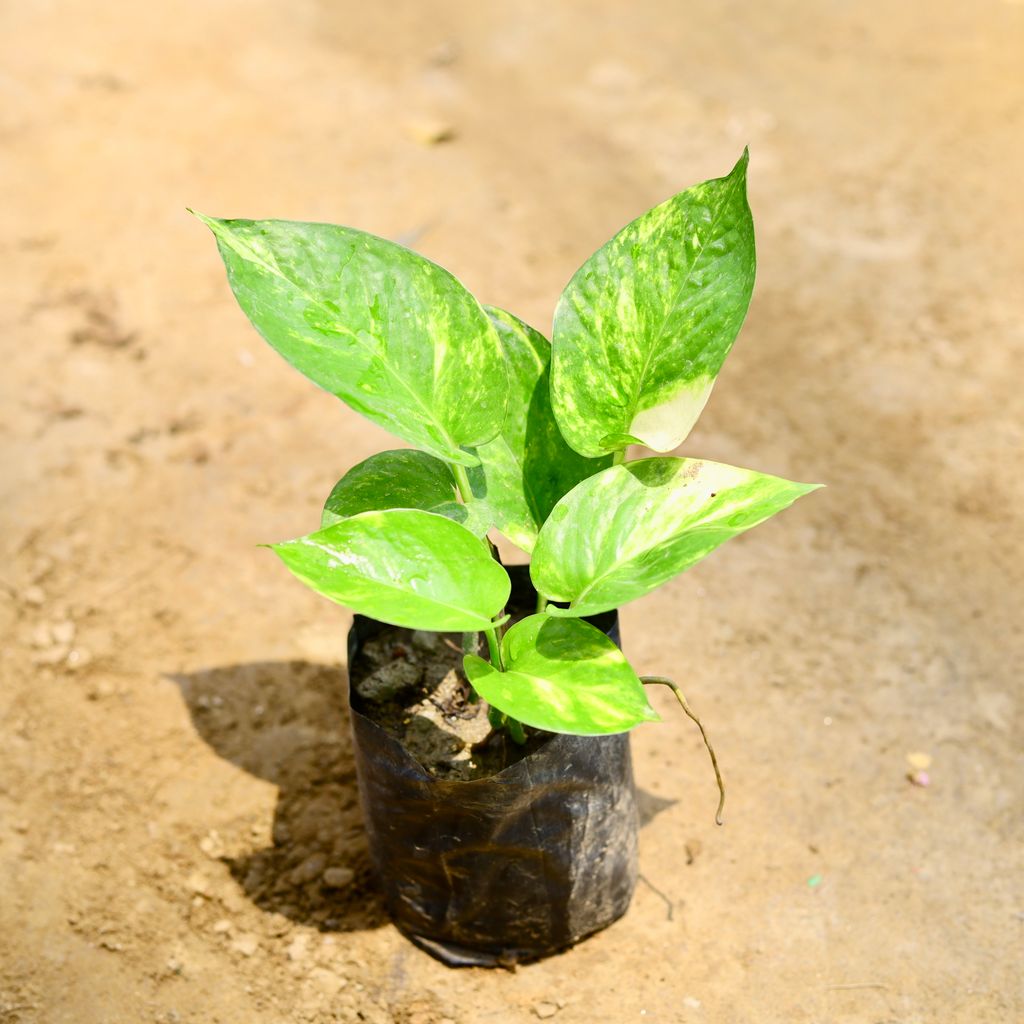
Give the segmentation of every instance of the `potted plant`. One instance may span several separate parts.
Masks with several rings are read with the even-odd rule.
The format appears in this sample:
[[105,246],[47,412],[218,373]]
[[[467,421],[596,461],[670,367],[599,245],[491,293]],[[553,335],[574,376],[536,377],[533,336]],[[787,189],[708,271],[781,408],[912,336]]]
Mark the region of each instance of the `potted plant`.
[[[357,613],[350,637],[350,696],[361,797],[373,856],[395,921],[417,942],[450,963],[506,963],[554,953],[616,919],[628,906],[636,876],[636,814],[627,731],[656,718],[643,683],[666,682],[690,711],[674,682],[639,677],[618,646],[617,608],[657,588],[737,534],[765,520],[816,486],[692,458],[661,455],[627,462],[630,444],[668,453],[685,441],[745,317],[754,282],[755,258],[744,154],[729,175],[686,190],[637,218],[586,261],[569,282],[557,305],[551,342],[506,311],[482,305],[447,271],[397,244],[353,229],[323,224],[202,218],[216,237],[236,299],[262,336],[298,370],[412,447],[378,454],[350,470],[330,492],[319,530],[272,547],[298,579]],[[503,566],[486,535],[494,528],[531,556],[529,568]]]

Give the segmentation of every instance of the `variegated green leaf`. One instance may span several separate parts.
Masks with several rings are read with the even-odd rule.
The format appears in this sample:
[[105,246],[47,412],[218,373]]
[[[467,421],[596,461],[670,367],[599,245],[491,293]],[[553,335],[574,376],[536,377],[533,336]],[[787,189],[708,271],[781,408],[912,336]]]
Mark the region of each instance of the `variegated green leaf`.
[[797,483],[747,470],[700,460],[659,457],[614,466],[582,482],[558,503],[540,533],[531,562],[531,576],[537,590],[554,600],[570,602],[568,611],[549,605],[550,615],[591,615],[617,607],[645,594],[702,559],[721,544],[779,512],[820,485]]
[[484,500],[471,500],[465,503],[461,503],[453,501],[444,503],[431,510],[458,523],[475,536],[482,540],[495,524],[493,512],[489,505]]
[[538,332],[504,310],[487,307],[504,347],[509,377],[510,402],[502,430],[495,439],[474,450],[481,464],[467,471],[474,495],[486,501],[493,511],[497,528],[524,551],[531,552],[540,528],[557,501],[583,479],[610,464],[610,458],[586,459],[565,444],[551,410],[549,375],[550,343]]
[[504,672],[473,654],[464,657],[464,671],[475,689],[489,704],[520,722],[547,731],[580,735],[596,735],[623,732],[645,721],[658,720],[636,674],[619,648],[601,630],[579,619],[559,619],[535,614],[515,624],[505,635],[501,644]]
[[321,387],[339,397],[355,410],[415,446],[455,464],[474,465],[476,460],[462,449],[494,438],[504,418],[508,390],[501,343],[486,314],[468,291],[447,271],[395,243],[347,227],[286,221],[221,220],[199,216],[213,230],[237,301],[261,334],[289,362]]
[[334,487],[325,504],[321,518],[321,528],[366,511],[399,508],[418,509],[439,514],[459,523],[479,538],[483,538],[493,525],[493,513],[484,501],[472,500],[464,504],[455,500],[457,492],[455,476],[449,466],[427,453],[411,449],[400,449],[376,454],[353,467]]
[[553,401],[556,418],[566,440],[576,451],[591,457],[626,447],[631,437],[658,451],[671,451],[685,439],[706,403],[716,377],[744,319],[751,296],[755,270],[753,226],[746,196],[747,152],[728,176],[702,183],[666,201],[635,220],[586,261],[567,286],[556,309],[553,336]]
[[408,449],[399,449],[376,454],[353,467],[335,485],[324,506],[321,521],[322,528],[366,511],[405,508],[438,512],[441,506],[453,503],[457,494],[455,476],[447,464],[424,452]]
[[400,626],[433,631],[477,631],[488,628],[507,600],[511,587],[507,573],[470,532],[444,516],[418,510],[396,509],[367,512],[338,522],[315,533],[272,546],[288,568],[308,586],[332,600],[378,620]]

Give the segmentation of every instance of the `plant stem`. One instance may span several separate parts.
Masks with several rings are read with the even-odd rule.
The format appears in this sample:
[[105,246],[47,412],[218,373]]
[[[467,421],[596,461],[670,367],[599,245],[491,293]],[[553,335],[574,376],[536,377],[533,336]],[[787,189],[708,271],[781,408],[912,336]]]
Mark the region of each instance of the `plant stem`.
[[449,463],[454,473],[460,495],[462,499],[463,503],[467,503],[473,499],[472,490],[465,467],[456,463]]
[[620,465],[625,461],[626,449],[620,449],[612,454],[612,466]]
[[[489,717],[493,728],[504,728],[514,743],[522,745],[526,742],[526,735],[522,724],[500,712],[495,715],[496,709],[491,708]],[[456,463],[449,463],[455,477],[460,497],[465,505],[473,499],[473,493],[465,467]],[[492,626],[483,631],[487,639],[491,664],[499,671],[504,671],[499,640],[496,627]],[[496,549],[486,536],[483,541],[490,553],[499,561]],[[543,595],[538,595],[538,610],[542,610]],[[466,643],[464,638],[464,648]]]
[[693,712],[681,690],[675,682],[665,677],[657,676],[640,676],[641,682],[645,684],[658,684],[665,685],[672,689],[686,715],[698,726],[704,743],[710,756],[720,794],[718,806],[715,817],[716,825],[723,825],[722,815],[725,799],[725,787],[719,769],[715,752],[709,740],[703,725],[697,715]]
[[503,670],[500,647],[495,627],[491,627],[484,631],[487,638],[491,664],[500,671]]
[[520,746],[525,744],[527,739],[523,725],[518,721],[506,715],[505,728],[513,742]]
[[536,612],[537,614],[544,612],[548,599],[542,592],[538,591],[537,593]]

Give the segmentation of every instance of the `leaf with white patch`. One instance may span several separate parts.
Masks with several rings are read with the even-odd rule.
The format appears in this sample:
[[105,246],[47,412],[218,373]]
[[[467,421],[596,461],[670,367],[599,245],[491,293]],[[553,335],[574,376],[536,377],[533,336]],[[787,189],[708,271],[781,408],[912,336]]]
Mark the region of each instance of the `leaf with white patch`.
[[237,301],[259,332],[293,366],[366,417],[415,446],[450,462],[468,466],[476,462],[462,447],[485,443],[496,435],[504,418],[508,391],[501,344],[487,315],[469,292],[447,271],[400,245],[354,229],[333,225],[283,221],[221,220],[198,215],[213,231]]
[[586,616],[613,609],[646,594],[706,556],[729,539],[771,517],[817,487],[713,462],[669,457],[656,457],[612,467],[582,482],[558,503],[540,532],[531,563],[531,577],[537,590],[555,601],[570,602],[568,610],[549,605],[550,615]]
[[631,223],[585,262],[564,290],[556,310],[553,335],[552,394],[555,415],[565,439],[578,453],[593,457],[624,448],[632,437],[656,451],[671,451],[685,439],[704,407],[716,377],[744,319],[753,289],[755,262],[753,226],[746,195],[747,152],[728,176],[702,183],[671,198]]
[[580,735],[598,735],[624,732],[645,721],[656,721],[659,717],[650,706],[641,682],[620,649],[600,630],[581,619],[560,619],[541,614],[525,618],[508,630],[502,641],[503,672],[474,654],[464,657],[464,671],[478,694],[503,713],[523,723],[547,731]]
[[511,581],[503,568],[467,529],[444,516],[418,510],[392,509],[366,512],[338,522],[313,534],[271,546],[294,575],[319,593],[362,614],[396,625],[432,631],[477,631],[490,627],[508,599]]
[[585,459],[567,445],[560,432],[551,408],[549,373],[550,343],[538,332],[504,310],[487,307],[506,354],[510,393],[508,412],[498,437],[474,450],[481,464],[467,471],[473,494],[487,503],[493,511],[496,528],[526,552],[532,551],[539,529],[558,500],[583,479],[608,466],[611,458]]

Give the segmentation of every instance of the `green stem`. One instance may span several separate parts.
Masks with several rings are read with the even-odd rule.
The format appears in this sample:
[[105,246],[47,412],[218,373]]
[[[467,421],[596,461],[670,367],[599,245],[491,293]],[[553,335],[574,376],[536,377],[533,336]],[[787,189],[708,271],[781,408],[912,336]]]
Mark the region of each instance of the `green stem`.
[[626,453],[626,449],[620,449],[612,454],[612,466],[620,465],[625,461]]
[[465,467],[456,463],[449,463],[454,473],[461,498],[464,504],[472,500],[473,496],[471,487],[467,472]]
[[488,643],[491,664],[500,671],[504,670],[501,657],[500,646],[495,627],[484,630]]
[[538,590],[537,594],[536,613],[541,613],[545,610],[548,600],[547,596]]
[[[521,744],[526,743],[526,735],[522,724],[491,707],[489,714],[491,724],[495,729],[504,728],[514,743]],[[460,497],[465,504],[473,500],[472,488],[465,467],[456,463],[449,463],[455,477]],[[500,643],[497,632],[497,627],[492,626],[483,631],[487,639],[491,664],[500,671],[504,671]],[[497,559],[497,551],[486,536],[483,541],[489,552]],[[538,595],[538,610],[543,610],[540,602],[544,600],[543,595]]]
[[505,727],[509,735],[513,742],[520,746],[525,744],[527,739],[523,725],[518,721],[510,717],[506,716]]

